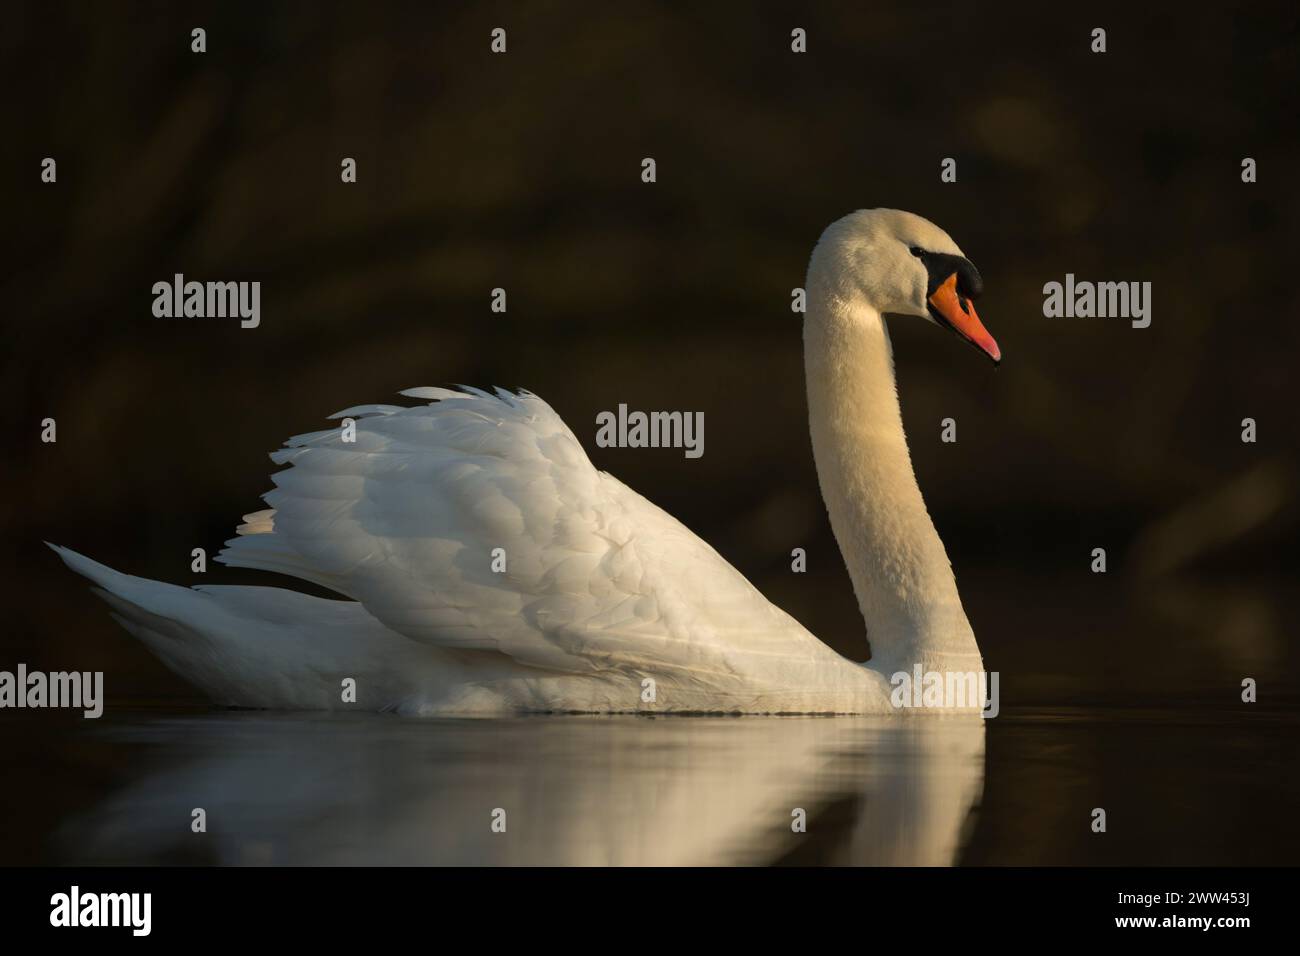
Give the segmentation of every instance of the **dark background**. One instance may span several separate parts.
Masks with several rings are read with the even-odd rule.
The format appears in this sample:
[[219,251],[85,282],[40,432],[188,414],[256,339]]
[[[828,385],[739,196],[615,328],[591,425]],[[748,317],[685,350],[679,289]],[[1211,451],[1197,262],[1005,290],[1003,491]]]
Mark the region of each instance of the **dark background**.
[[[595,462],[682,519],[775,600],[843,653],[866,657],[863,628],[821,504],[807,435],[799,319],[788,306],[821,228],[854,208],[889,205],[921,213],[949,231],[985,275],[980,313],[1006,355],[999,371],[939,330],[908,319],[891,323],[904,415],[920,483],[955,567],[965,604],[1006,705],[1107,702],[1141,708],[1195,697],[1231,703],[1251,675],[1268,703],[1296,684],[1296,430],[1297,15],[1293,3],[1234,8],[1023,5],[680,5],[588,3],[547,5],[24,5],[8,9],[0,46],[5,103],[3,281],[4,542],[0,562],[7,616],[0,667],[104,669],[111,701],[196,698],[109,619],[102,604],[39,543],[52,539],[133,574],[191,583],[190,549],[216,550],[269,487],[267,451],[351,404],[390,400],[403,387],[457,382],[530,388],[567,419]],[[193,279],[262,280],[262,327],[243,331],[235,320],[154,319],[151,286],[178,271]],[[595,448],[595,414],[617,406],[704,411],[706,454]],[[1081,279],[1153,282],[1154,320],[1144,331],[1118,319],[1044,319],[1041,287],[1070,271]],[[278,583],[212,564],[204,581]],[[489,30],[508,29],[508,54],[489,54]],[[957,419],[958,443],[939,443],[939,419]],[[790,53],[792,27],[808,29],[809,53]],[[509,313],[489,312],[489,291],[507,288]],[[58,184],[40,183],[42,157],[58,159]],[[359,183],[340,183],[342,157],[357,158]],[[1092,548],[1108,549],[1109,573],[1089,572]],[[1108,53],[1089,52],[1092,27],[1108,29]],[[790,573],[791,548],[808,549],[808,573]],[[43,417],[58,419],[58,444],[38,440]],[[208,29],[208,53],[190,53],[192,27]],[[940,183],[940,160],[958,159],[958,183]],[[1259,421],[1258,444],[1239,441],[1244,416]],[[658,183],[639,181],[644,156],[658,160]],[[1244,156],[1258,160],[1259,182],[1240,182]]]

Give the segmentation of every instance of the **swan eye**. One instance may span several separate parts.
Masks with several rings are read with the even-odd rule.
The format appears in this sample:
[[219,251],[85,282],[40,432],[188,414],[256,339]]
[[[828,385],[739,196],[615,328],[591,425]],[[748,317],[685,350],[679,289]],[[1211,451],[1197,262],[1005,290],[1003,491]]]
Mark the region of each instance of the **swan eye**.
[[919,258],[923,255],[923,250],[918,246],[912,246],[908,249],[912,255]]

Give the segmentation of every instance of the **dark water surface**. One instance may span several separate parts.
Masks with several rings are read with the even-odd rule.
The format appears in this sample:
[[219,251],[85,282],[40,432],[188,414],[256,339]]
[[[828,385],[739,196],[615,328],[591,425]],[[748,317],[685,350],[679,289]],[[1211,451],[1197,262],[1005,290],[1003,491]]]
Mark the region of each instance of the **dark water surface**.
[[[115,711],[98,721],[9,712],[0,727],[7,772],[0,823],[0,863],[447,864],[1231,864],[1292,862],[1300,842],[1295,718],[1243,706],[1241,710],[1171,712],[1102,710],[1006,711],[995,720],[964,719],[535,717],[501,720],[411,720],[379,715],[294,715],[217,711]],[[207,833],[191,832],[192,809],[206,810]],[[1091,832],[1093,809],[1106,810],[1107,832]],[[505,811],[506,832],[491,829],[497,809]],[[793,832],[799,810],[806,818],[806,832]]]

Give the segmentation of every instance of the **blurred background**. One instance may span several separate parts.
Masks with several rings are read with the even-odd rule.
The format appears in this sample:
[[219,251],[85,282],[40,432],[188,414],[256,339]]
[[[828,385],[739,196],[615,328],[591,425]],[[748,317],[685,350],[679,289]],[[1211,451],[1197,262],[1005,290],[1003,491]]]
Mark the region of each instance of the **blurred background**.
[[[350,404],[390,401],[405,386],[458,383],[529,388],[566,418],[596,463],[685,521],[779,604],[846,655],[867,656],[862,624],[820,500],[806,427],[799,319],[789,304],[822,227],[855,208],[892,205],[926,215],[950,232],[985,275],[980,313],[1006,354],[998,371],[952,338],[916,320],[891,323],[902,404],[916,468],[1005,707],[1108,704],[1143,708],[1201,699],[1232,705],[1248,675],[1269,707],[1296,687],[1296,298],[1297,16],[1294,3],[1166,13],[1134,5],[982,5],[712,4],[702,8],[591,4],[265,4],[13,5],[0,41],[5,108],[3,413],[6,430],[0,570],[8,609],[0,665],[106,670],[110,701],[199,702],[195,692],[150,657],[40,542],[54,540],[132,573],[187,584],[193,547],[214,554],[270,486],[268,452]],[[618,405],[705,412],[706,454],[595,448],[594,415]],[[1153,325],[1142,331],[1119,319],[1044,319],[1041,287],[1070,271],[1080,279],[1153,282]],[[151,285],[178,272],[192,279],[261,280],[262,323],[153,318]],[[212,564],[206,583],[280,583]],[[507,28],[508,54],[489,53],[489,32]],[[43,157],[58,159],[57,185],[39,182]],[[508,313],[489,311],[490,289],[508,290]],[[958,443],[940,443],[941,418],[957,419]],[[190,53],[190,29],[206,28],[208,52]],[[790,52],[792,28],[807,29],[808,54]],[[1242,157],[1258,160],[1258,183],[1241,183]],[[359,182],[340,183],[342,158],[356,158]],[[44,417],[58,420],[58,444],[40,443]],[[1092,28],[1108,30],[1106,54],[1089,52]],[[641,183],[641,158],[656,158],[658,183]],[[793,547],[808,550],[808,573],[790,572]],[[1089,571],[1094,547],[1107,549],[1109,573]],[[940,183],[942,158],[957,159],[958,182]],[[1258,420],[1258,443],[1241,442],[1242,418]]]

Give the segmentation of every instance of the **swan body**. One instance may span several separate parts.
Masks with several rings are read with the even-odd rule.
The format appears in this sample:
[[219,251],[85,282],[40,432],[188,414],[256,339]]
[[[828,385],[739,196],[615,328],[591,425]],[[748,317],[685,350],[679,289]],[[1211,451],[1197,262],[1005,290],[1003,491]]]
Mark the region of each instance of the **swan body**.
[[999,353],[968,302],[979,290],[978,274],[943,231],[918,216],[893,210],[865,210],[828,227],[810,260],[804,340],[811,434],[822,492],[876,654],[865,666],[840,656],[766,599],[717,552],[668,514],[590,463],[576,436],[543,400],[532,394],[417,387],[401,393],[423,404],[357,406],[334,415],[355,421],[354,442],[339,427],[293,437],[271,459],[286,468],[274,475],[267,510],[249,515],[217,560],[309,580],[349,599],[336,601],[272,587],[176,586],[122,574],[65,548],[54,547],[68,566],[91,580],[118,620],[169,666],[221,704],[261,708],[390,710],[412,715],[538,712],[766,713],[892,713],[891,674],[912,670],[979,672],[983,665],[944,550],[917,488],[904,437],[883,313],[915,314],[952,328],[998,361]]

